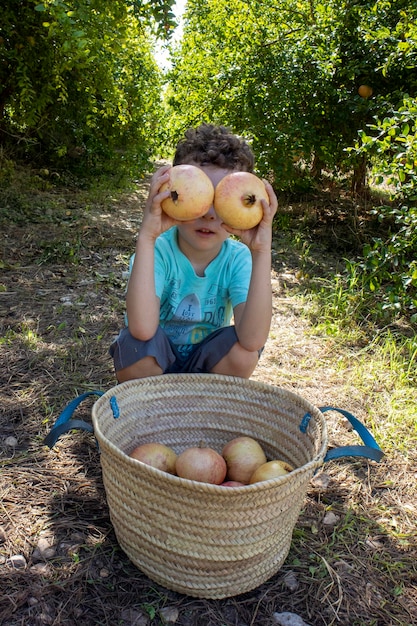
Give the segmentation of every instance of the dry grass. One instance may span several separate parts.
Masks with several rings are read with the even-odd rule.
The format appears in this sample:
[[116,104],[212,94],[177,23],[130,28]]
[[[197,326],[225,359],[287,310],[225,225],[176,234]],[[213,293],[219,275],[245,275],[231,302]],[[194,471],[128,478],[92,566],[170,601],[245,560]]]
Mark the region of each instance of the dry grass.
[[[265,626],[273,624],[273,612],[294,611],[311,625],[409,626],[416,623],[416,479],[415,450],[403,457],[390,450],[381,465],[353,459],[329,463],[312,484],[294,534],[293,545],[284,566],[273,578],[251,593],[221,601],[199,600],[171,592],[152,582],[130,563],[117,544],[109,519],[101,477],[99,455],[92,435],[79,432],[64,436],[51,451],[41,443],[65,403],[86,389],[107,389],[115,383],[107,348],[122,321],[124,284],[122,277],[140,219],[140,206],[145,190],[141,187],[137,194],[98,202],[85,211],[83,194],[76,190],[66,194],[49,191],[39,194],[55,208],[50,218],[38,211],[38,223],[17,223],[3,220],[0,308],[2,324],[1,354],[0,475],[0,623],[9,626],[55,625],[66,626],[164,624],[164,609],[178,610],[176,623],[181,626]],[[332,340],[314,335],[303,313],[297,287],[297,254],[279,234],[274,275],[274,318],[269,342],[253,378],[296,391],[318,405],[333,404],[347,408],[367,423],[377,400],[352,377],[344,351]],[[336,414],[328,414],[332,445],[352,442],[353,435]],[[76,416],[89,421],[92,399],[79,409]],[[22,554],[24,567],[14,569],[9,558]],[[9,213],[17,206],[15,196],[8,195]],[[5,445],[8,436],[17,438],[16,448]],[[335,524],[325,524],[328,512],[335,514]],[[38,551],[50,547],[42,557]]]

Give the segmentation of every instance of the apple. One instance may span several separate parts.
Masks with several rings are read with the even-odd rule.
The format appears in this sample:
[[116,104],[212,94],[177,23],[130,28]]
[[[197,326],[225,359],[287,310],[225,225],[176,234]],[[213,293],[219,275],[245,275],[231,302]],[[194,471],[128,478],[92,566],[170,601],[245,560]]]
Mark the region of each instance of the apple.
[[260,482],[286,475],[294,469],[287,463],[283,461],[279,460],[273,460],[265,463],[256,469],[250,478],[249,484]]
[[208,176],[197,166],[185,164],[174,166],[169,170],[170,177],[168,181],[162,185],[160,191],[170,190],[170,196],[166,199],[162,201],[161,205],[164,212],[171,217],[180,221],[186,221],[196,219],[206,214],[213,204],[214,196],[214,188],[212,183]]
[[246,230],[254,227],[262,220],[263,214],[263,209],[261,200],[264,199],[269,203],[269,198],[263,181],[255,175],[249,172],[241,172],[239,171],[230,173],[220,180],[215,189],[214,203],[214,207],[217,214],[227,226],[237,229]]
[[266,456],[260,444],[254,439],[248,436],[239,436],[226,443],[222,451],[222,455],[226,462],[227,468],[227,476],[228,480],[241,482],[247,484],[251,476],[256,469],[267,461]]
[[225,480],[227,468],[224,458],[216,451],[208,447],[192,447],[185,450],[177,457],[176,464],[176,472],[179,477],[201,482],[220,485]]
[[366,85],[362,85],[358,88],[358,92],[361,97],[366,99],[372,96],[373,92],[372,88],[370,86]]
[[169,446],[155,442],[151,442],[149,443],[141,444],[135,448],[130,452],[129,456],[146,464],[163,471],[173,474],[175,474],[175,467],[177,455]]

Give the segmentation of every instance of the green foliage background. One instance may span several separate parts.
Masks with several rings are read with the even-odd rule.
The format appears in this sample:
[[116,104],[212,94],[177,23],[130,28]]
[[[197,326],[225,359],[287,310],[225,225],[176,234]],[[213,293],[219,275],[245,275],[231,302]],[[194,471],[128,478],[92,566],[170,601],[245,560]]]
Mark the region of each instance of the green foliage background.
[[161,73],[154,59],[152,48],[159,26],[172,27],[171,1],[144,3],[115,0],[109,3],[102,0],[27,0],[23,1],[5,0],[2,5],[0,24],[0,128],[2,144],[13,157],[26,156],[39,162],[58,164],[79,163],[99,166],[120,164],[121,159],[129,159],[143,169],[156,148],[161,115]]
[[[398,105],[405,93],[415,93],[417,78],[415,67],[416,44],[411,29],[416,17],[416,8],[407,0],[388,2],[329,1],[325,3],[312,0],[297,1],[188,0],[183,40],[175,51],[173,69],[169,76],[168,117],[170,121],[170,135],[174,142],[188,125],[212,119],[228,124],[241,133],[252,137],[260,171],[266,173],[272,170],[277,187],[287,187],[297,175],[293,164],[303,160],[314,164],[314,173],[326,168],[345,169],[357,165],[355,156],[346,152],[346,148],[354,143],[358,130],[365,128],[389,97],[390,104]],[[359,96],[358,89],[361,84],[371,85],[374,97],[368,100]]]

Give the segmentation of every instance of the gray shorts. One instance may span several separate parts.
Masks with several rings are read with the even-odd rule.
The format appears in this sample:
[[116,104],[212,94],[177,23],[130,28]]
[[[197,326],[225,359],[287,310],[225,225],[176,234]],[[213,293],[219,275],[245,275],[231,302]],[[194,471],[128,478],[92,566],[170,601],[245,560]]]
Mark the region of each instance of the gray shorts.
[[154,337],[147,341],[142,341],[133,337],[127,328],[122,329],[117,339],[110,347],[109,352],[113,359],[116,372],[132,365],[146,356],[153,356],[164,373],[209,373],[212,369],[230,350],[238,340],[234,326],[223,327],[213,332],[194,347],[192,352],[185,360],[180,356],[175,347],[170,341],[160,325]]

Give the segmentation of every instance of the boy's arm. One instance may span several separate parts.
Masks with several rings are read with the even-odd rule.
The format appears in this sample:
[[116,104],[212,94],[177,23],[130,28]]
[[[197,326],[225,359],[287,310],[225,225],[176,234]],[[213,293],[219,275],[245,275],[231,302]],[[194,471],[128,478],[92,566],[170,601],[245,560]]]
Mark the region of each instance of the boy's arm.
[[252,254],[252,270],[247,299],[245,303],[238,305],[234,310],[235,326],[240,345],[250,352],[261,349],[268,338],[272,315],[271,255],[272,239],[272,226],[273,218],[277,209],[277,199],[270,184],[264,181],[268,192],[270,202],[263,201],[264,209],[263,219],[260,224],[253,229],[246,231],[232,231],[240,236],[242,241],[248,245]]
[[135,257],[131,273],[129,278],[126,299],[126,305],[128,325],[131,334],[138,339],[145,341],[151,339],[154,335],[157,329],[159,322],[159,299],[155,293],[154,263],[155,240],[142,236],[140,232],[137,241]]
[[234,312],[235,326],[239,342],[243,348],[249,351],[253,351],[261,349],[264,345],[268,337],[269,333],[272,315],[271,258],[271,251],[263,253],[256,253],[253,257],[252,273],[246,302],[235,307]]
[[144,214],[137,241],[134,261],[128,284],[126,299],[127,316],[129,329],[132,335],[138,339],[145,341],[153,337],[159,325],[160,301],[156,294],[154,273],[155,267],[155,243],[158,236],[177,222],[168,217],[162,210],[161,203],[169,195],[169,191],[159,192],[160,188],[169,178],[168,171],[170,166],[165,166],[157,171],[152,177],[148,199],[145,207]]

